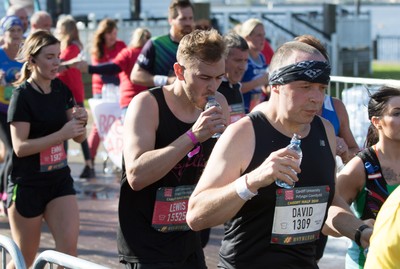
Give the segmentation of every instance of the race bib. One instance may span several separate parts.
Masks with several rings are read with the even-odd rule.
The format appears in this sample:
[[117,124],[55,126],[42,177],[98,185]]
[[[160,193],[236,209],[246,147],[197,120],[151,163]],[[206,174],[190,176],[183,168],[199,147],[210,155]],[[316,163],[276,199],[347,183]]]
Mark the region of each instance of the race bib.
[[64,147],[63,143],[55,146],[53,146],[41,152],[40,153],[40,172],[47,172],[60,169],[67,166],[67,158]]
[[234,104],[230,105],[230,123],[233,123],[237,121],[243,117],[245,116],[244,110],[244,106],[241,102],[240,104]]
[[250,103],[249,107],[249,111],[252,111],[254,108],[256,106],[262,102],[262,98],[263,98],[261,90],[259,91],[261,92],[252,92],[251,95]]
[[162,187],[157,190],[155,206],[154,207],[152,223],[152,227],[158,231],[163,232],[188,231],[190,229],[186,222],[186,216],[188,205],[188,200],[194,189],[195,185],[184,185],[186,186],[170,187]]
[[276,192],[276,204],[272,232],[271,243],[285,245],[290,245],[301,244],[318,240],[325,215],[330,191],[329,186],[317,186],[315,187],[305,187],[290,189],[278,189]]

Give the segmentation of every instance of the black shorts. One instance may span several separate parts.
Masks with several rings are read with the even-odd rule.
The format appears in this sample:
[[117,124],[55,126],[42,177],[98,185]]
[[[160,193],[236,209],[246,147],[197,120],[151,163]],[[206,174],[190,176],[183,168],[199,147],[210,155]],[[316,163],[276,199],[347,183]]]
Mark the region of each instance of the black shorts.
[[69,175],[61,178],[54,178],[53,184],[49,185],[27,185],[15,184],[9,181],[7,191],[8,196],[7,203],[7,208],[9,208],[14,201],[18,213],[24,217],[29,218],[35,217],[40,215],[44,213],[46,207],[49,202],[56,198],[68,195],[75,195],[76,193],[73,184],[73,178]]
[[197,249],[199,250],[189,256],[185,261],[177,262],[164,262],[148,264],[144,263],[131,263],[122,261],[121,268],[126,269],[207,269],[205,261],[204,253],[202,249]]

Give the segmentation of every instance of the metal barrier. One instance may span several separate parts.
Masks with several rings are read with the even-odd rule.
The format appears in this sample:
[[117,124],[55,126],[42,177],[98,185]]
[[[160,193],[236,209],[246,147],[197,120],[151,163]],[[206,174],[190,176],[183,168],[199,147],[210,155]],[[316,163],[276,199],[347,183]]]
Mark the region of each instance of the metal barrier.
[[342,99],[341,94],[343,90],[348,89],[352,87],[359,86],[371,87],[375,86],[388,85],[400,87],[400,80],[386,79],[380,79],[366,78],[354,77],[334,76],[330,76],[331,80],[330,79],[330,84],[327,93],[332,96]]
[[54,264],[62,266],[66,268],[75,269],[110,269],[110,268],[102,266],[86,260],[82,259],[53,250],[47,250],[43,252],[36,258],[32,268],[35,269],[44,269],[47,263],[51,264],[50,265],[50,269],[53,269]]
[[375,40],[373,41],[374,43],[374,59],[376,59],[381,61],[385,61],[396,62],[400,61],[400,36],[398,35],[377,35]]
[[16,269],[26,269],[25,261],[19,248],[16,244],[11,238],[1,235],[0,236],[0,245],[2,257],[2,269],[5,269],[7,264],[6,259],[6,253],[7,251],[10,255]]
[[330,84],[326,94],[341,99],[346,107],[349,117],[350,128],[356,141],[361,149],[364,145],[368,128],[370,124],[368,117],[368,112],[367,108],[369,99],[369,94],[377,90],[380,86],[385,85],[392,86],[400,88],[400,80],[384,79],[376,79],[352,77],[331,76]]

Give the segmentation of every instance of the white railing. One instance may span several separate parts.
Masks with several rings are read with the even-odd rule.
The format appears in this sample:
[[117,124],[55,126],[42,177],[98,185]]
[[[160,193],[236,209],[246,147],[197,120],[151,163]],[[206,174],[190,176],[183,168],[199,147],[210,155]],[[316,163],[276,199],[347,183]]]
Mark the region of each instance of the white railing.
[[369,99],[369,94],[377,90],[381,85],[387,85],[400,88],[400,80],[386,79],[381,79],[361,78],[353,77],[331,76],[331,81],[327,93],[332,96],[341,99],[345,105],[349,116],[350,126],[352,132],[358,144],[361,148],[363,147],[369,125],[368,112],[367,108]]
[[54,264],[62,266],[66,268],[75,269],[110,269],[110,268],[99,265],[86,260],[85,260],[72,256],[59,252],[51,250],[44,251],[36,258],[32,268],[35,269],[45,269],[46,264],[50,264],[50,269],[52,269]]
[[7,255],[6,257],[7,252],[9,253],[16,269],[26,269],[25,261],[19,248],[14,241],[10,238],[3,235],[0,235],[0,246],[2,258],[1,257],[2,265],[1,269],[5,269],[7,264]]

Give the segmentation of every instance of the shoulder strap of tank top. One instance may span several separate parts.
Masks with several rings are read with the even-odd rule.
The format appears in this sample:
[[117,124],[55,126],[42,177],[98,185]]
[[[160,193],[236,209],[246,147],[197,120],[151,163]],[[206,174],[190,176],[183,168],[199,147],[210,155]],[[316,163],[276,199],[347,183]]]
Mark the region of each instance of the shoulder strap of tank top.
[[375,152],[372,147],[370,147],[365,150],[358,153],[357,156],[360,157],[363,162],[365,171],[366,171],[367,177],[368,179],[368,175],[371,175],[381,171],[380,165]]
[[159,109],[159,115],[164,115],[162,114],[166,112],[166,110],[169,111],[165,98],[164,93],[162,89],[162,87],[157,87],[149,89],[149,91],[155,98],[157,102]]

